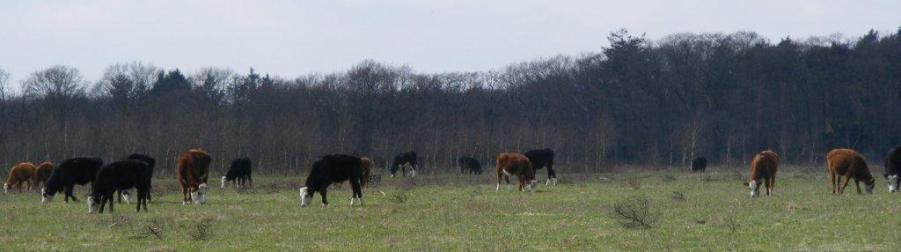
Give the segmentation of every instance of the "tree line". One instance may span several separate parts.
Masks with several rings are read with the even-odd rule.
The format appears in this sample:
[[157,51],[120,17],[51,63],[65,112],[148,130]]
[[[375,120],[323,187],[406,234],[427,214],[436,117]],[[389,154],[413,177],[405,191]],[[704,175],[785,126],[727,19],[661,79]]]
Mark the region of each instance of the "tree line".
[[601,171],[622,163],[683,169],[693,157],[705,156],[715,165],[742,165],[761,149],[774,149],[789,163],[821,163],[827,150],[838,147],[857,148],[874,162],[889,148],[901,142],[901,31],[881,35],[874,31],[853,39],[813,37],[802,41],[785,38],[774,43],[753,32],[702,34],[676,34],[653,40],[621,30],[608,35],[609,45],[597,52],[574,56],[561,56],[514,64],[497,71],[450,73],[418,73],[411,69],[367,60],[338,73],[304,75],[291,79],[250,71],[244,74],[221,68],[207,68],[191,73],[136,62],[111,65],[98,81],[85,80],[76,67],[58,65],[36,71],[20,82],[22,92],[11,93],[9,75],[0,69],[0,162],[8,167],[20,161],[58,160],[78,156],[99,156],[108,161],[136,151],[158,157],[162,175],[171,175],[178,153],[199,146],[214,156],[214,170],[224,170],[231,159],[246,155],[254,160],[257,171],[266,174],[303,174],[314,160],[327,153],[348,153],[370,156],[383,165],[396,153],[413,150],[419,152],[424,173],[452,172],[455,159],[462,155],[473,156],[490,166],[496,153],[541,148],[554,148],[561,171]]

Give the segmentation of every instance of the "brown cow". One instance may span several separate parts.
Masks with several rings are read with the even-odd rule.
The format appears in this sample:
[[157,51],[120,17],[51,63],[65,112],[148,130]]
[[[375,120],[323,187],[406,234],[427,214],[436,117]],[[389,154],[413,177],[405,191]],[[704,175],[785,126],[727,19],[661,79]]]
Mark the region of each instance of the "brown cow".
[[33,163],[29,162],[23,162],[13,166],[10,170],[9,175],[4,185],[4,192],[6,193],[10,189],[15,186],[17,190],[21,191],[21,187],[23,183],[27,183],[26,188],[27,191],[31,191],[32,187],[34,187],[33,181],[35,174],[35,167]]
[[527,157],[518,153],[502,153],[497,156],[496,164],[497,184],[496,191],[499,191],[501,180],[504,179],[510,185],[509,176],[516,175],[519,180],[519,191],[523,191],[524,186],[527,190],[532,191],[537,185],[537,179],[536,181],[534,170],[531,163]]
[[200,204],[204,203],[206,199],[208,172],[211,159],[210,155],[206,152],[200,149],[190,149],[179,157],[177,165],[177,178],[179,182],[183,196],[183,204],[186,205],[191,203]]
[[778,165],[780,158],[778,154],[771,150],[764,150],[757,154],[753,159],[751,163],[751,171],[748,182],[746,184],[750,190],[751,197],[754,197],[758,196],[759,186],[764,183],[766,187],[766,195],[769,196],[774,191],[776,174],[778,170]]
[[50,176],[54,167],[53,163],[49,161],[46,161],[37,166],[35,173],[34,182],[36,186],[39,186],[45,184],[47,180]]
[[[830,177],[833,193],[842,194],[849,181],[853,178],[859,194],[861,193],[859,182],[862,181],[866,184],[866,192],[871,194],[875,186],[875,180],[869,170],[864,157],[855,151],[850,149],[835,149],[827,153],[827,171]],[[842,176],[846,177],[844,183],[840,187]]]
[[361,157],[362,168],[363,172],[363,176],[361,180],[361,183],[363,187],[368,187],[369,180],[371,179],[371,172],[372,160],[367,157]]

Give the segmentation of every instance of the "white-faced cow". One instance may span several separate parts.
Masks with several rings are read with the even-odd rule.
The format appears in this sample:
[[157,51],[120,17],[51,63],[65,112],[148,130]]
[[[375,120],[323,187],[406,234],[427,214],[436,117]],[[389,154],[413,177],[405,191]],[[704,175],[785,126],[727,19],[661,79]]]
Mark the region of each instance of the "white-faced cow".
[[110,212],[113,212],[114,193],[117,191],[122,191],[135,188],[137,192],[137,206],[136,211],[140,213],[141,207],[147,212],[147,199],[150,192],[151,181],[148,177],[151,173],[149,164],[143,161],[137,160],[124,160],[111,163],[99,169],[92,185],[91,197],[88,197],[89,213],[103,213],[105,205],[108,203]]
[[[155,164],[155,159],[145,154],[134,153],[129,155],[121,160],[135,160],[144,162],[148,164],[149,168],[143,171],[146,173],[141,176],[149,180],[145,183],[151,185],[151,190],[152,192],[152,187],[151,181],[153,176]],[[121,204],[123,199],[129,204],[129,195],[127,190],[120,190],[118,199]],[[147,194],[147,200],[149,201],[151,198],[150,194]]]
[[535,171],[539,170],[545,167],[547,168],[547,176],[546,186],[551,184],[556,185],[557,181],[557,176],[555,171],[553,167],[554,165],[554,154],[553,150],[549,149],[538,149],[527,151],[524,155],[528,158],[532,165]]
[[884,176],[888,184],[888,188],[890,192],[895,192],[901,190],[900,185],[901,187],[901,146],[899,146],[894,148],[889,151],[885,158],[884,165]]
[[58,167],[54,168],[42,191],[42,203],[49,203],[57,192],[64,191],[65,196],[64,199],[67,203],[70,198],[77,203],[78,199],[73,195],[73,189],[75,185],[85,185],[93,181],[98,170],[104,164],[101,158],[95,158],[81,157],[68,159],[61,162]]
[[225,176],[221,176],[221,188],[226,188],[226,182],[232,181],[233,186],[237,189],[244,188],[248,181],[252,187],[252,163],[250,159],[246,157],[241,157],[243,158],[238,158],[232,161],[230,167]]
[[477,175],[482,173],[483,170],[481,164],[477,159],[467,156],[463,156],[458,159],[458,165],[462,174],[473,174]]
[[394,177],[397,170],[400,169],[402,172],[402,176],[406,176],[406,169],[408,165],[411,171],[410,172],[410,177],[415,177],[417,166],[417,152],[405,152],[396,155],[393,160],[392,165],[390,169],[391,177]]
[[332,155],[328,155],[315,162],[306,180],[305,185],[306,186],[299,188],[301,207],[305,207],[309,205],[314,194],[318,191],[321,197],[323,205],[328,205],[327,196],[327,189],[330,184],[335,183],[339,183],[349,180],[352,187],[353,194],[350,205],[354,205],[355,200],[363,204],[362,197],[361,181],[363,176],[362,162],[360,158],[354,156],[339,154]]
[[205,202],[208,188],[207,183],[209,166],[211,162],[211,156],[206,152],[199,149],[190,149],[181,155],[178,160],[177,167],[177,179],[180,185],[183,197],[183,204],[186,205],[191,203],[200,204]]
[[751,163],[751,172],[749,176],[749,180],[746,184],[750,190],[751,197],[758,197],[760,185],[766,184],[766,195],[769,197],[774,190],[776,174],[778,170],[778,166],[780,158],[778,154],[770,150],[764,150],[757,154],[756,154]]
[[35,186],[34,182],[35,180],[35,171],[36,169],[34,164],[30,162],[22,162],[10,168],[9,174],[5,183],[4,184],[4,192],[7,192],[14,187],[19,191],[22,191],[22,185],[25,184],[26,191],[31,191],[33,186]]
[[[850,149],[836,149],[827,153],[827,171],[830,176],[830,180],[833,194],[842,194],[851,179],[855,181],[858,193],[862,193],[858,182],[864,181],[867,193],[872,193],[875,186],[875,180],[872,176],[867,165],[864,157],[855,151]],[[842,177],[846,178],[842,185]]]
[[516,175],[519,181],[519,191],[523,191],[524,188],[529,191],[533,191],[537,185],[537,181],[534,175],[534,169],[528,157],[518,153],[502,153],[498,155],[496,162],[496,166],[497,184],[496,191],[499,191],[500,185],[503,178],[510,185],[509,177]]

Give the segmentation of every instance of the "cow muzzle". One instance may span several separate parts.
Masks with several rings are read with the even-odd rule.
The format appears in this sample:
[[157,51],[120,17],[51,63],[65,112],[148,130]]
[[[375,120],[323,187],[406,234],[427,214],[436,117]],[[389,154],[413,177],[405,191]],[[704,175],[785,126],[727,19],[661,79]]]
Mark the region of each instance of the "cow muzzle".
[[300,203],[301,207],[305,207],[309,205],[312,199],[312,196],[309,194],[308,189],[307,187],[303,187],[299,189]]

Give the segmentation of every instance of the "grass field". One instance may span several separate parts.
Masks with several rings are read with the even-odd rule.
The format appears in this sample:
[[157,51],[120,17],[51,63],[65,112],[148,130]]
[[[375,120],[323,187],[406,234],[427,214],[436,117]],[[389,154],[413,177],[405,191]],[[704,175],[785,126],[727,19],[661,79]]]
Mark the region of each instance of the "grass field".
[[[453,250],[496,251],[576,250],[613,251],[685,250],[794,251],[897,251],[901,245],[901,193],[889,194],[880,175],[875,195],[858,196],[852,184],[844,196],[831,195],[824,172],[787,172],[779,175],[775,196],[751,199],[736,172],[693,174],[670,172],[649,172],[581,175],[563,174],[557,187],[540,186],[536,193],[522,193],[503,187],[496,193],[490,174],[477,177],[442,176],[417,178],[416,182],[399,178],[384,178],[381,186],[364,190],[364,207],[349,207],[350,189],[346,184],[330,191],[330,205],[322,208],[317,195],[311,208],[299,208],[297,189],[302,178],[258,178],[255,189],[244,191],[211,189],[207,205],[182,206],[173,180],[155,180],[155,201],[149,204],[150,213],[134,213],[134,205],[117,204],[115,214],[88,214],[85,202],[64,204],[58,195],[51,204],[41,205],[38,193],[11,193],[0,196],[0,251],[59,250],[142,251],[259,250],[343,250],[386,251],[390,250],[441,251]],[[640,198],[648,199],[652,220],[649,228],[627,228],[613,210],[614,204]],[[83,201],[86,188],[79,188],[79,196]]]

